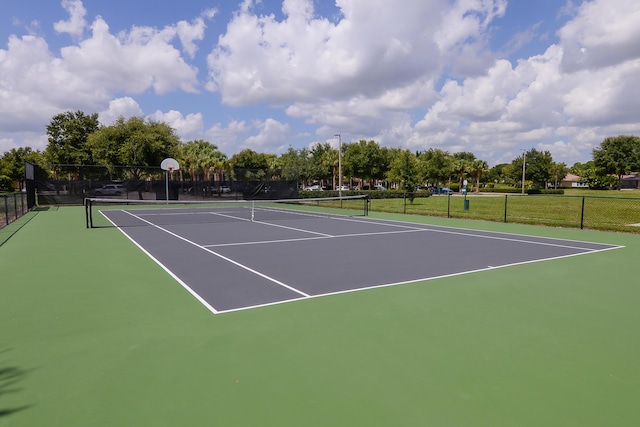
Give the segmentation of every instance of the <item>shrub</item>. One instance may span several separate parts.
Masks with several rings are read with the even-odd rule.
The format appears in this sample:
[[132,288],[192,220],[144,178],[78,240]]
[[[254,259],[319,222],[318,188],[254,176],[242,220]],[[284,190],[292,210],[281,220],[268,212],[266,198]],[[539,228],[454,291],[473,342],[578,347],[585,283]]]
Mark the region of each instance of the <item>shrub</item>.
[[15,190],[13,186],[13,181],[9,177],[4,175],[0,175],[0,192],[14,192]]

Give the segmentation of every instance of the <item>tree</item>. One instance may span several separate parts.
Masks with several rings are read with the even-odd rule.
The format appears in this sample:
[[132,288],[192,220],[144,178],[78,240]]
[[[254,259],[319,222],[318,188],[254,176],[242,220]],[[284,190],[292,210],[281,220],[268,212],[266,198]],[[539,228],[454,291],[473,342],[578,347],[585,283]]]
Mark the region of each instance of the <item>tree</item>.
[[[552,170],[553,160],[549,151],[539,151],[534,149],[525,152],[526,161],[525,174],[525,181],[532,181],[534,186],[539,187],[546,185],[552,175]],[[504,172],[509,174],[513,182],[522,182],[523,160],[523,156],[517,156],[511,163],[511,167],[502,169]]]
[[462,189],[464,179],[471,170],[472,165],[475,160],[475,154],[468,152],[459,152],[453,154],[452,159],[450,171],[450,176],[449,180],[451,181],[451,175],[456,176],[459,182],[459,189]]
[[[164,158],[173,157],[178,157],[179,151],[179,138],[168,124],[144,119],[140,117],[133,117],[126,119],[120,116],[112,126],[102,126],[88,137],[88,145],[91,149],[97,164],[106,166],[114,175],[122,177],[128,174],[138,180],[151,168],[158,168]],[[123,170],[117,166],[127,166],[127,170]]]
[[480,182],[482,175],[489,171],[488,163],[483,160],[477,159],[472,162],[470,167],[470,171],[476,178],[476,192],[480,192]]
[[21,147],[19,148],[14,148],[4,153],[0,159],[0,174],[9,178],[11,182],[18,182],[21,190],[25,172],[24,167],[25,161],[37,162],[41,156],[41,154],[38,150],[34,152],[30,147]]
[[281,169],[281,176],[286,180],[301,180],[306,181],[309,177],[307,166],[309,153],[307,148],[303,148],[298,151],[290,146],[286,152],[280,155],[279,160],[279,165]]
[[62,165],[54,168],[55,174],[66,171],[77,174],[78,170],[70,165],[90,165],[94,164],[93,152],[88,143],[89,136],[99,128],[98,114],[88,115],[81,111],[71,112],[69,111],[64,113],[54,116],[51,121],[46,127],[48,138],[48,144],[44,152],[44,156],[47,162],[54,165]]
[[594,165],[599,171],[598,175],[604,175],[609,174],[616,175],[618,180],[618,188],[619,190],[622,176],[631,172],[640,170],[640,138],[635,136],[619,135],[619,136],[606,138],[598,147],[593,150],[593,157]]
[[559,184],[565,177],[569,171],[569,169],[565,163],[553,163],[551,169],[551,174],[554,181],[554,188],[558,188]]
[[228,160],[233,169],[236,179],[246,181],[260,179],[265,179],[269,166],[268,156],[263,153],[258,153],[251,149],[245,149],[234,155]]
[[356,177],[366,181],[371,185],[373,180],[383,180],[389,167],[388,162],[388,157],[378,144],[374,141],[361,140],[356,143],[350,143],[343,145],[344,160],[343,167],[346,175]]
[[446,151],[439,149],[434,149],[432,148],[419,154],[418,156],[422,177],[421,181],[426,181],[436,185],[438,187],[448,178],[451,165],[451,155]]
[[583,164],[578,162],[573,165],[570,169],[570,172],[580,177],[580,179],[586,183],[590,189],[599,190],[603,190],[611,188],[612,186],[616,184],[616,178],[612,176],[604,174],[594,165],[594,161],[592,160]]
[[336,174],[335,169],[338,164],[338,151],[332,148],[329,143],[318,143],[313,145],[310,151],[310,167],[311,169],[310,174],[312,178],[320,180],[324,183],[328,182],[333,177],[334,183]]
[[220,172],[220,170],[223,166],[226,156],[220,151],[216,145],[203,140],[190,141],[180,146],[179,162],[181,165],[181,170],[188,170],[193,180],[198,180],[202,171],[204,181],[210,181],[212,171]]
[[505,183],[508,178],[509,174],[505,173],[505,168],[510,166],[510,164],[504,163],[503,164],[499,164],[492,167],[489,172],[489,180],[495,183]]
[[418,182],[419,178],[419,163],[417,157],[408,150],[402,150],[393,158],[387,176],[390,181],[395,181],[400,183],[400,187],[405,191],[410,193],[410,201],[413,202],[413,193]]

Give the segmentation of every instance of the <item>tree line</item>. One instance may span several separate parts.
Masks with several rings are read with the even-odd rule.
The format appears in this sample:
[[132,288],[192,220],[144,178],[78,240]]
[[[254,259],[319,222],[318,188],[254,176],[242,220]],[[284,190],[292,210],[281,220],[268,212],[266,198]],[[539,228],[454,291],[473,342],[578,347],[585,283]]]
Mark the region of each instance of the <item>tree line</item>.
[[[296,179],[302,184],[320,184],[326,188],[335,189],[339,181],[339,151],[326,142],[299,149],[291,148],[279,155],[246,149],[228,157],[214,144],[204,140],[182,141],[168,124],[138,117],[119,118],[110,126],[100,125],[97,114],[87,114],[81,111],[69,111],[55,116],[46,127],[48,145],[42,152],[28,147],[9,150],[0,157],[0,191],[10,191],[11,187],[23,180],[25,160],[41,165],[56,178],[62,174],[73,174],[75,179],[81,179],[82,165],[97,165],[109,169],[115,178],[143,179],[159,166],[163,159],[169,157],[176,158],[181,166],[180,180],[261,179],[270,171],[277,171],[276,175],[283,179]],[[371,186],[382,181],[389,187],[410,191],[422,185],[462,187],[465,180],[476,192],[485,185],[498,183],[521,187],[524,161],[525,187],[530,188],[557,187],[569,171],[578,176],[592,188],[609,188],[619,184],[623,175],[640,170],[640,137],[621,135],[607,138],[593,151],[593,159],[585,164],[577,163],[570,168],[566,164],[554,162],[550,152],[531,149],[507,163],[489,167],[487,161],[478,158],[471,152],[450,153],[437,147],[417,151],[384,147],[373,141],[361,140],[342,144],[342,166],[343,182],[348,185]]]

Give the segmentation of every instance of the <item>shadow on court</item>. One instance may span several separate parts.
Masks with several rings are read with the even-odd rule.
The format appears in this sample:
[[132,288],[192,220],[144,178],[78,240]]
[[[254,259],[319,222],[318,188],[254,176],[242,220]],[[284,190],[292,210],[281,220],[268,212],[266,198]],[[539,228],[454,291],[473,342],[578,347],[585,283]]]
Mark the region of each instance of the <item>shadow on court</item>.
[[[3,360],[0,363],[0,418],[7,417],[18,412],[28,409],[32,405],[13,406],[5,404],[6,396],[18,393],[22,390],[19,386],[19,383],[25,379],[29,372],[21,368],[14,366],[6,366]],[[9,351],[5,350],[0,352],[1,353],[5,353]]]

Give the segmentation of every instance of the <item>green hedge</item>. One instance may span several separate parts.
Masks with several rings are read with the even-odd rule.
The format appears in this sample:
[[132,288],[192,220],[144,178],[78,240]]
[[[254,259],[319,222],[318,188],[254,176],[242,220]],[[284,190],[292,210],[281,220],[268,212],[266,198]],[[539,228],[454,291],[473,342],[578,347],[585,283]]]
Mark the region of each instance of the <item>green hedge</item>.
[[506,193],[520,193],[522,189],[509,187],[505,188],[493,188],[487,187],[481,189],[481,192],[485,192]]
[[525,193],[533,195],[539,194],[554,195],[552,194],[560,195],[564,194],[564,190],[562,189],[530,189],[525,191],[527,192]]

